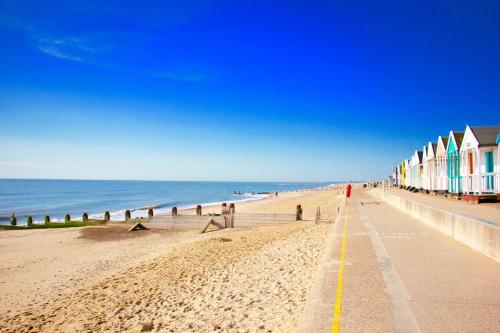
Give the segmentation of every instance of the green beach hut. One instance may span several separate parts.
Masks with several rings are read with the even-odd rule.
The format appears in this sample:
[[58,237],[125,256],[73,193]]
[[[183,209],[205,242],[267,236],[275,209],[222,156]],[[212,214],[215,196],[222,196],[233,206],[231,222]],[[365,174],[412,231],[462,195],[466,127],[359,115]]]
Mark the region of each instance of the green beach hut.
[[448,139],[447,152],[447,164],[448,186],[448,192],[458,194],[462,193],[461,179],[461,175],[460,168],[461,170],[460,159],[460,147],[464,136],[464,132],[458,132],[450,131]]
[[[497,185],[496,192],[500,194],[500,131],[496,138],[497,148],[497,156],[498,154],[497,163],[495,177],[495,181]],[[500,201],[500,197],[498,195],[497,197]]]

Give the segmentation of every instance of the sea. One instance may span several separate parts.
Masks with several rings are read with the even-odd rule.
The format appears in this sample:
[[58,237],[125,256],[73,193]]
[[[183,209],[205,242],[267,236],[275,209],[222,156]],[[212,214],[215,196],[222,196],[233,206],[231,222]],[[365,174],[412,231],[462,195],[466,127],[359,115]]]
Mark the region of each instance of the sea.
[[50,215],[51,221],[62,221],[66,214],[70,214],[72,220],[81,220],[83,212],[88,213],[90,218],[102,218],[105,211],[109,211],[112,220],[124,220],[125,210],[131,210],[132,217],[146,217],[148,208],[153,208],[155,215],[169,213],[174,206],[180,209],[194,207],[199,204],[206,205],[254,200],[266,197],[268,193],[293,191],[325,187],[336,182],[228,182],[206,181],[132,181],[110,180],[66,180],[0,179],[0,224],[9,224],[11,214],[15,214],[18,224],[25,224],[27,216],[32,216],[35,223],[41,223],[46,215]]

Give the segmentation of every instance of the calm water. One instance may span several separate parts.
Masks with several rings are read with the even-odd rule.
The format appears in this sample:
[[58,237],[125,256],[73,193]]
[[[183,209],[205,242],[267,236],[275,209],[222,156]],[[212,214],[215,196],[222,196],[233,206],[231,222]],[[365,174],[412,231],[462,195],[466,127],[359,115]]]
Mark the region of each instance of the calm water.
[[[86,180],[48,180],[0,179],[0,223],[5,224],[9,222],[10,214],[15,213],[19,224],[24,223],[27,216],[32,216],[35,221],[42,221],[45,215],[50,215],[52,220],[63,219],[65,214],[69,214],[73,217],[80,218],[85,211],[94,217],[101,217],[105,211],[110,211],[112,219],[122,219],[126,209],[132,210],[132,217],[147,215],[147,211],[139,209],[146,206],[155,206],[155,214],[167,212],[174,206],[181,208],[201,204],[250,200],[263,196],[258,192],[278,192],[326,186],[332,183],[299,183],[213,182],[141,181],[108,181]],[[234,191],[243,193],[234,195]]]

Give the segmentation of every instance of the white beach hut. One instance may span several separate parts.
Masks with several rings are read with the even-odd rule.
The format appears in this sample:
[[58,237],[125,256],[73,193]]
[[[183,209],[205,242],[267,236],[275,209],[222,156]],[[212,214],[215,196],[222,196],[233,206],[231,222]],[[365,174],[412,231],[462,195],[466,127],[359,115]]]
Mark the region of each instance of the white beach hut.
[[429,178],[428,176],[429,172],[427,162],[427,155],[428,145],[424,146],[422,152],[423,152],[422,157],[422,164],[423,168],[422,177],[422,187],[425,191],[429,191],[430,184],[429,183]]
[[460,151],[461,170],[463,177],[463,192],[469,195],[475,195],[492,194],[498,191],[498,181],[495,181],[499,172],[498,160],[495,164],[495,156],[498,156],[498,146],[496,140],[500,130],[500,126],[467,126],[465,132]]
[[398,167],[396,166],[395,165],[392,169],[392,173],[390,177],[389,176],[389,181],[391,186],[397,186],[398,172]]
[[425,153],[423,158],[424,168],[424,189],[431,192],[437,192],[437,161],[436,157],[437,145],[436,143],[429,142],[425,149]]
[[422,189],[423,167],[422,161],[423,153],[422,151],[415,151],[414,155],[412,156],[411,169],[412,187],[413,187],[417,190],[418,190]]
[[439,193],[446,193],[448,189],[448,185],[447,166],[448,168],[447,159],[447,149],[448,137],[439,136],[438,139],[436,148],[435,152],[436,170],[436,191]]
[[414,155],[410,155],[412,156],[409,159],[409,165],[410,175],[409,173],[410,179],[410,183],[409,184],[411,189],[415,189],[415,185],[414,170]]
[[400,171],[400,165],[396,165],[394,168],[394,174],[393,172],[394,178],[394,186],[399,186],[400,184],[400,180],[401,176]]
[[[500,132],[497,136],[496,140],[497,146],[497,153],[498,157],[496,167],[497,168],[495,180],[496,184],[498,184],[496,188],[496,193],[499,194],[500,194]],[[500,200],[500,195],[497,195],[497,200]]]

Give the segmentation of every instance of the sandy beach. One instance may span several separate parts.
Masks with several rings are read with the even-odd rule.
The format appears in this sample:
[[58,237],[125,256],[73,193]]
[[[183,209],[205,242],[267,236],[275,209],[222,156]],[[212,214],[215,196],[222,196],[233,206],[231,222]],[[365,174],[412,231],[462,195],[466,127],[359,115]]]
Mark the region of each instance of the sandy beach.
[[[334,224],[315,224],[313,220],[318,206],[321,207],[322,218],[334,220],[339,204],[337,190],[323,190],[284,193],[261,200],[236,204],[236,212],[263,213],[294,213],[297,203],[303,206],[305,220],[274,226],[226,229],[202,234],[197,230],[181,231],[155,230],[126,232],[128,225],[97,227],[16,231],[0,231],[0,315],[0,329],[6,332],[85,332],[106,331],[233,332],[287,332],[294,331],[312,285],[320,256]],[[220,207],[204,207],[204,213],[220,211]],[[181,214],[192,214],[191,210]]]

